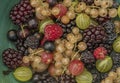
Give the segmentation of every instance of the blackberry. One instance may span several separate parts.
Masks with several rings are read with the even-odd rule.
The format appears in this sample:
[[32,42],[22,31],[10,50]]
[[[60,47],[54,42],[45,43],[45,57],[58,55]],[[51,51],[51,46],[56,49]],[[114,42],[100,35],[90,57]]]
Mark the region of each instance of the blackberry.
[[[115,25],[114,24],[113,22],[109,20],[110,21],[106,21],[105,24],[104,22],[102,26],[105,28],[107,35],[107,40],[108,40],[111,45],[113,41],[114,41],[117,36],[114,30]],[[111,43],[110,43],[110,42],[111,42]]]
[[57,83],[56,79],[50,76],[50,74],[46,71],[41,73],[35,73],[33,76],[32,82],[33,81],[32,83]]
[[114,71],[116,68],[120,67],[120,54],[113,51],[110,55],[112,57],[113,61],[113,66],[112,70]]
[[15,45],[18,51],[19,52],[23,55],[28,55],[29,54],[28,51],[28,47],[24,44],[24,40],[18,39],[15,43]]
[[58,77],[58,83],[78,83],[74,80],[76,79],[70,75],[64,74]]
[[80,2],[84,2],[88,5],[92,5],[94,2],[94,0],[79,0]]
[[106,32],[107,33],[109,34],[114,31],[115,24],[114,24],[111,20],[107,21],[101,25],[105,28]]
[[83,41],[87,43],[88,49],[89,51],[93,52],[93,50],[97,47],[95,46],[99,46],[99,44],[106,41],[106,33],[104,28],[100,26],[95,26],[91,25],[88,29],[84,30],[83,35]]
[[83,61],[83,63],[84,63],[86,68],[89,69],[93,69],[91,68],[95,67],[95,59],[92,53],[91,52],[86,50],[87,51],[82,52],[81,55],[81,61]]
[[108,73],[101,73],[101,80],[106,79],[104,78],[108,77]]
[[10,17],[14,24],[20,25],[25,23],[25,21],[26,23],[28,19],[32,17],[33,17],[34,11],[33,7],[30,5],[30,0],[20,0],[20,2],[13,7],[10,12]]
[[93,77],[93,82],[91,83],[101,83],[101,77],[100,72],[98,72],[96,68],[92,68],[94,69],[88,70],[92,73]]
[[109,48],[108,52],[110,53],[112,50],[112,45],[117,36],[117,34],[115,32],[114,27],[115,27],[114,23],[110,20],[108,21],[105,22],[105,24],[104,22],[102,26],[105,28],[107,36],[106,43],[105,41],[104,45],[108,50]]
[[109,55],[111,53],[113,49],[112,48],[112,44],[111,46],[110,41],[106,42],[108,41],[101,43],[97,46],[95,46],[95,48],[100,47],[104,47],[108,50],[107,51]]
[[21,53],[20,53],[17,51],[13,49],[9,48],[5,50],[4,50],[2,54],[3,63],[9,68],[14,69],[21,65],[22,63],[22,57]]
[[72,32],[72,27],[73,29],[76,25],[75,21],[73,21],[75,20],[71,21],[67,24],[64,24],[59,21],[58,20],[58,24],[63,28],[63,34],[62,38],[66,38],[66,36],[67,34]]
[[28,36],[24,42],[24,43],[26,46],[32,48],[30,49],[34,49],[38,48],[40,43],[39,42],[39,38],[35,37],[37,36],[32,35],[30,36]]
[[98,16],[96,19],[95,17],[95,21],[99,23],[97,24],[102,24],[107,21],[112,19],[108,16],[104,17]]

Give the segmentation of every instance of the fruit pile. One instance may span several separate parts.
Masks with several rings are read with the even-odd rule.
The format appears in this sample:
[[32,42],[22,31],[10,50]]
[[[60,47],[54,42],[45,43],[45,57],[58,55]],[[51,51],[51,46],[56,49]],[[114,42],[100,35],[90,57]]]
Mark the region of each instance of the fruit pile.
[[[120,79],[119,75],[120,69],[120,54],[120,20],[119,22],[120,14],[120,7],[119,3],[114,0],[20,0],[20,2],[13,7],[10,12],[10,18],[13,23],[18,26],[18,28],[9,30],[7,34],[8,39],[15,45],[16,49],[9,48],[4,50],[2,54],[3,62],[9,69],[13,70],[13,74],[16,79],[20,81],[25,82],[30,80],[33,83],[109,83],[120,83]],[[116,72],[112,72],[108,73],[108,71],[113,71],[117,68]],[[117,20],[114,18],[118,18]]]
[[108,73],[108,77],[106,77],[103,81],[102,79],[101,83],[108,83],[106,82],[113,83],[119,83],[120,81],[120,67],[119,67],[115,70],[117,71],[111,71]]

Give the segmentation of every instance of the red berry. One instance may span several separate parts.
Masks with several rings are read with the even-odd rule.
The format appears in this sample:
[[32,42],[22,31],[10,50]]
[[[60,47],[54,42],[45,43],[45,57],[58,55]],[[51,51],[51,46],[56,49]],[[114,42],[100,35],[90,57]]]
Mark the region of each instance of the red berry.
[[46,26],[44,32],[45,35],[43,41],[41,42],[42,46],[46,40],[51,41],[53,41],[59,38],[63,35],[63,31],[61,27],[57,24],[50,24]]
[[41,61],[46,64],[50,64],[52,62],[53,58],[53,54],[51,53],[44,52],[42,53],[41,54]]
[[106,48],[103,47],[99,47],[95,49],[93,54],[96,59],[104,59],[107,54],[107,52]]
[[67,13],[67,9],[66,6],[65,6],[62,4],[57,4],[55,7],[59,8],[60,10],[59,14],[54,17],[59,18],[63,16]]
[[51,64],[48,69],[48,73],[49,72],[51,76],[55,76],[55,69],[56,71],[54,64]]
[[77,75],[81,74],[82,73],[84,69],[84,65],[83,62],[82,62],[79,60],[74,60],[72,61],[71,61],[68,68],[71,74],[76,76]]

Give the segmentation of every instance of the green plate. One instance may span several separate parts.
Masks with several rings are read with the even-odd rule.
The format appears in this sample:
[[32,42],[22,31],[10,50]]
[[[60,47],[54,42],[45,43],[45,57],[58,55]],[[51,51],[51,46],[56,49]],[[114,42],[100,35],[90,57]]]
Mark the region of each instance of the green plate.
[[[15,29],[19,28],[13,24],[9,18],[9,14],[10,10],[15,4],[19,2],[19,0],[0,0],[0,83],[20,83],[22,82],[18,82],[17,80],[15,80],[12,74],[11,72],[11,74],[6,76],[4,75],[3,75],[2,71],[5,70],[7,70],[7,66],[6,68],[2,62],[2,51],[7,48],[14,48],[14,45],[9,41],[7,39],[6,35],[8,30],[12,29],[13,28],[17,28]],[[27,83],[29,83],[28,81]]]
[[[0,0],[0,56],[1,54],[0,59],[0,83],[22,83],[20,82],[19,82],[16,80],[14,78],[12,74],[12,72],[10,75],[4,76],[2,73],[3,70],[7,70],[7,66],[6,68],[2,62],[2,51],[7,48],[14,48],[14,45],[9,41],[7,39],[6,35],[7,31],[13,28],[17,28],[18,27],[14,25],[9,18],[9,12],[10,10],[14,5],[15,4],[20,0]],[[120,3],[120,0],[116,0],[119,1]],[[28,83],[30,82],[25,82]]]

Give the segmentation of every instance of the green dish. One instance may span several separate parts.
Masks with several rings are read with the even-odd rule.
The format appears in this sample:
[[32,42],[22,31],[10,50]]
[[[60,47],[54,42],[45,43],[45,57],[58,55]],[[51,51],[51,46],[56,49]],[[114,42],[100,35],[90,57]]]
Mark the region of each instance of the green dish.
[[[9,41],[7,39],[6,35],[7,31],[13,28],[16,28],[17,30],[17,26],[15,26],[9,18],[9,12],[12,7],[18,2],[20,1],[18,0],[0,0],[0,83],[22,83],[16,80],[15,79],[12,74],[11,72],[11,74],[6,76],[2,74],[3,71],[8,69],[9,68],[5,67],[2,61],[2,51],[7,48],[14,48],[14,45]],[[120,2],[120,0],[116,0],[119,2]],[[27,83],[31,83],[29,82],[24,82]]]

